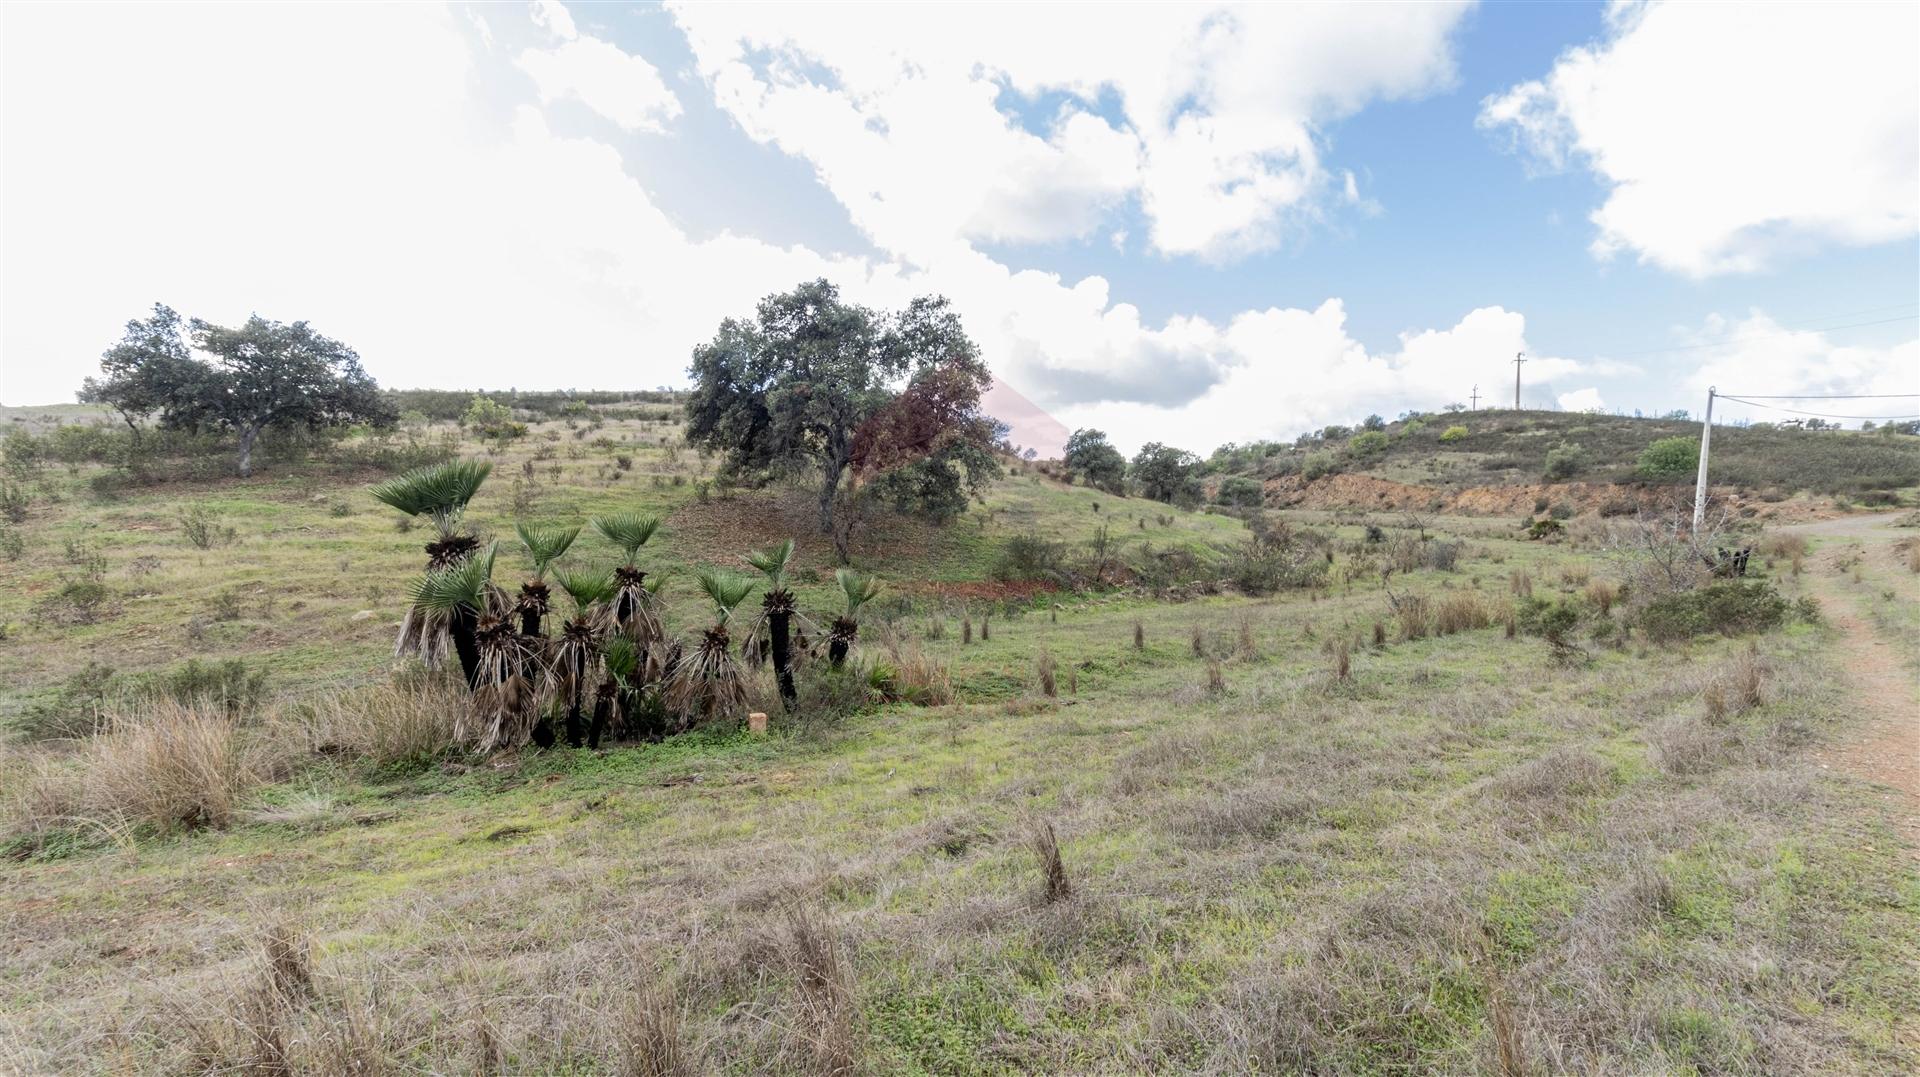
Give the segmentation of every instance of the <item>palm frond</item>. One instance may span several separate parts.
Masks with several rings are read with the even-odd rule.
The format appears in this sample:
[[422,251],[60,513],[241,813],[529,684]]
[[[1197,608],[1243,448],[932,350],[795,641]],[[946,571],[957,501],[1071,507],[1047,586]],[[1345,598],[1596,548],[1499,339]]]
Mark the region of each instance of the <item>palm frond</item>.
[[581,531],[581,526],[539,525],[516,523],[516,531],[521,543],[534,563],[536,578],[543,578],[553,563],[566,552]]
[[412,470],[371,487],[368,492],[376,499],[410,516],[428,516],[443,535],[451,532],[467,505],[491,471],[492,463],[484,461],[454,459]]
[[466,560],[414,579],[409,588],[415,608],[445,615],[463,606],[476,614],[490,607],[490,583],[497,547],[495,542],[478,554]]
[[603,664],[608,672],[624,684],[632,680],[639,666],[639,652],[631,640],[623,636],[616,635],[606,640],[602,647]]
[[757,550],[746,553],[743,558],[747,563],[767,576],[773,588],[778,589],[782,586],[784,573],[791,563],[795,554],[795,544],[793,539],[789,538],[781,543],[763,550]]
[[851,569],[842,567],[836,570],[836,579],[847,600],[848,617],[856,616],[860,607],[877,596],[881,589],[878,580]]
[[658,529],[661,521],[658,517],[632,512],[620,512],[592,518],[592,525],[605,538],[622,548],[628,561],[633,561],[641,547],[648,543]]
[[701,569],[696,574],[696,580],[700,588],[714,604],[722,622],[728,619],[736,607],[742,603],[754,587],[753,581],[745,577],[715,569]]
[[607,601],[615,593],[615,586],[611,572],[606,570],[561,570],[554,573],[556,580],[574,602],[576,614],[581,614],[594,604]]

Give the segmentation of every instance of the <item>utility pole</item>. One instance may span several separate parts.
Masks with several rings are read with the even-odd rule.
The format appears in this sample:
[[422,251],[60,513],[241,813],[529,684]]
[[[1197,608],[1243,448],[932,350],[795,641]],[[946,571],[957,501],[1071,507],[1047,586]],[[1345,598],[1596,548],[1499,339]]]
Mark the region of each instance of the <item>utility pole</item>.
[[1471,396],[1470,397],[1472,404],[1471,410],[1477,410],[1477,399],[1478,401],[1477,382],[1473,387]]
[[1707,489],[1708,462],[1713,404],[1717,390],[1710,385],[1701,437],[1692,527],[1696,536],[1702,526],[1706,501]]
[[1514,362],[1516,367],[1514,409],[1520,411],[1521,403],[1521,365],[1524,361],[1524,352],[1517,352]]

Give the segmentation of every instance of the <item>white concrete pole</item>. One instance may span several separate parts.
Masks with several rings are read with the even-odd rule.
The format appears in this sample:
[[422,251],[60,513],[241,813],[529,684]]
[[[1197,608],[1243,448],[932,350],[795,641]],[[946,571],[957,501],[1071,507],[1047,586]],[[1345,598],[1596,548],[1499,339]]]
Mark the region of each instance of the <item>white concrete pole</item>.
[[1710,386],[1701,438],[1692,527],[1696,536],[1702,526],[1706,502],[1708,467],[1713,404],[1717,389]]

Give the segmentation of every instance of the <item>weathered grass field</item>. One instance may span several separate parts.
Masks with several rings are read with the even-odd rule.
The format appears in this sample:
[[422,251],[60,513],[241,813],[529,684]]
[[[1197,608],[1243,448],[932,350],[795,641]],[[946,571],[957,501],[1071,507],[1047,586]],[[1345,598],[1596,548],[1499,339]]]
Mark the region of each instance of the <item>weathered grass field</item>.
[[[1326,589],[1264,599],[1067,596],[995,613],[987,640],[960,631],[1006,589],[987,577],[1004,539],[1029,532],[1085,543],[1103,523],[1128,542],[1222,550],[1244,538],[1241,522],[1012,475],[952,528],[893,523],[862,536],[856,559],[907,599],[862,634],[869,651],[919,653],[945,666],[957,701],[746,734],[718,729],[652,745],[372,763],[311,748],[385,712],[432,725],[437,690],[380,688],[420,541],[362,493],[363,477],[278,473],[244,484],[161,487],[95,503],[81,474],[49,476],[65,499],[35,508],[0,592],[5,704],[24,712],[91,660],[131,673],[198,657],[264,661],[271,695],[255,734],[280,747],[275,781],[243,796],[228,828],[175,833],[47,819],[0,868],[0,1068],[32,1072],[276,1072],[362,1073],[973,1072],[1912,1072],[1920,1063],[1920,874],[1897,822],[1902,803],[1830,762],[1863,728],[1832,617],[1750,639],[1663,646],[1587,641],[1577,662],[1499,624],[1517,586],[1571,596],[1618,569],[1589,542],[1527,543],[1508,520],[1440,519],[1427,526],[1467,542],[1456,570],[1397,574],[1394,591],[1479,603],[1491,625],[1403,640],[1375,574],[1346,579],[1344,553]],[[505,536],[516,513],[551,519],[637,506],[671,513],[649,556],[660,567],[712,562],[789,532],[802,540],[801,605],[824,608],[831,563],[807,529],[806,498],[721,497],[663,424],[614,423],[578,438],[556,423],[504,452],[469,519]],[[1817,590],[1913,655],[1920,589],[1892,530],[1815,540],[1799,574],[1781,557],[1769,571],[1790,599]],[[48,603],[96,556],[110,597],[96,624],[60,624]],[[72,764],[54,749],[17,747],[0,778],[24,819],[40,778]],[[186,505],[211,507],[236,540],[201,551],[181,537]],[[1303,521],[1358,539],[1360,520]]]

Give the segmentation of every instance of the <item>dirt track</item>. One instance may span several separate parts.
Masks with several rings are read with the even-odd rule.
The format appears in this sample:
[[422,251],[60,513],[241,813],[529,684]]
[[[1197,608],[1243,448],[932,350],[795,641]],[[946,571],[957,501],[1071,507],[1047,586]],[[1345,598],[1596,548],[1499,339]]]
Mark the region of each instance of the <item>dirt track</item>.
[[[1845,670],[1855,712],[1862,720],[1847,739],[1821,750],[1823,764],[1839,767],[1887,789],[1890,812],[1915,855],[1920,855],[1920,701],[1916,697],[1916,679],[1905,663],[1918,643],[1913,640],[1890,641],[1859,613],[1852,599],[1844,592],[1829,556],[1820,558],[1820,568],[1809,577],[1809,587],[1820,600],[1827,620],[1840,632],[1839,657]],[[1889,527],[1893,514],[1841,518],[1786,527],[1781,530],[1813,537],[1855,539],[1870,548],[1889,545],[1902,535]]]

